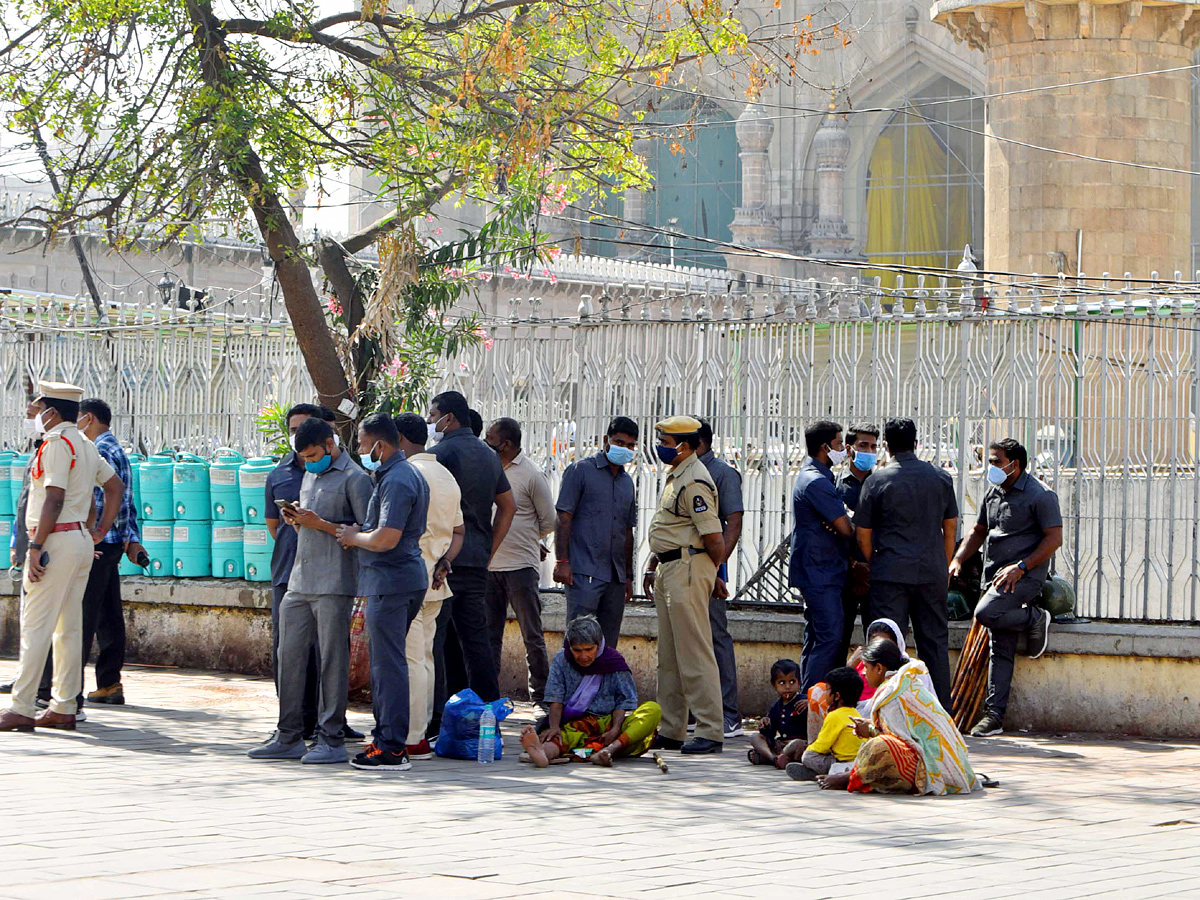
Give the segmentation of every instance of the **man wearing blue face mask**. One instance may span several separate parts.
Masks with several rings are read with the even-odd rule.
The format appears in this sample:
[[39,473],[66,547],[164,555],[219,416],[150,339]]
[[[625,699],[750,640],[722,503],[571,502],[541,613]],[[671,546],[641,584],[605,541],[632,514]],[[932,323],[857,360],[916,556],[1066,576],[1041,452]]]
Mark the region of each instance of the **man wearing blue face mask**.
[[[348,758],[343,741],[349,677],[349,633],[358,572],[356,552],[343,549],[336,536],[340,526],[365,521],[372,492],[371,480],[338,446],[329,422],[312,416],[300,424],[294,437],[295,452],[305,469],[299,493],[299,506],[280,507],[285,522],[297,530],[296,556],[279,612],[279,720],[274,740],[247,752],[254,759],[299,759],[306,763],[345,763]],[[315,638],[319,651],[319,699],[316,744],[309,750],[303,740],[303,707],[307,658]]]
[[1062,543],[1062,520],[1057,495],[1027,472],[1028,455],[1025,447],[1012,438],[990,444],[987,477],[989,485],[979,509],[976,524],[949,564],[950,576],[958,575],[966,561],[986,542],[984,575],[989,583],[975,610],[975,619],[989,630],[990,646],[989,676],[984,718],[971,730],[971,736],[982,737],[1001,733],[1007,706],[1019,635],[1025,633],[1028,638],[1028,655],[1036,660],[1047,648],[1050,613],[1034,605],[1049,574],[1049,561]]
[[[846,508],[853,512],[857,510],[863,484],[874,469],[878,461],[879,427],[874,425],[857,425],[845,433],[844,441],[849,454],[849,463],[845,471],[837,478],[836,490]],[[843,591],[844,627],[839,659],[846,659],[853,638],[856,618],[861,618],[864,636],[871,620],[868,607],[869,579],[870,570],[856,541],[850,541],[850,566]]]
[[633,598],[633,530],[637,523],[637,505],[633,482],[624,467],[634,459],[638,438],[638,425],[629,418],[618,416],[611,421],[600,454],[572,463],[564,473],[556,506],[557,522],[555,533],[556,563],[552,578],[566,588],[567,622],[581,615],[594,615],[600,622],[608,647],[617,647],[625,603]]

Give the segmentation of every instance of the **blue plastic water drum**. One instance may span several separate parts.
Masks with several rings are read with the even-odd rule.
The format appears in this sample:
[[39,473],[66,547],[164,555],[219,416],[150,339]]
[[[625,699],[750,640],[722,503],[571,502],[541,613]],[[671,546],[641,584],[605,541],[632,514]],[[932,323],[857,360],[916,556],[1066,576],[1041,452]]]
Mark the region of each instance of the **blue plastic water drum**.
[[209,463],[201,457],[188,453],[178,453],[172,475],[172,493],[174,516],[175,520],[209,521],[211,513]]
[[140,520],[141,516],[140,466],[145,459],[144,455],[127,449],[126,455],[130,465],[131,481],[131,488],[133,496],[134,508]]
[[10,479],[8,484],[14,515],[18,507],[25,472],[30,462],[31,454],[16,454],[10,463]]
[[151,561],[146,573],[152,577],[167,577],[171,575],[173,563],[172,540],[173,521],[145,521],[141,526],[142,542]]
[[239,524],[224,524],[214,521],[212,529],[211,558],[211,569],[213,577],[239,579],[243,577],[244,571],[243,526]]
[[242,512],[242,521],[247,525],[252,524],[263,525],[268,511],[272,518],[277,518],[277,512],[264,510],[265,484],[268,476],[275,467],[277,461],[270,457],[255,457],[246,461],[239,469],[239,488]]
[[205,577],[212,575],[212,561],[211,552],[212,530],[211,522],[207,520],[183,520],[177,519],[174,524],[172,535],[172,575],[179,577]]
[[228,448],[220,448],[215,452],[209,468],[209,474],[211,494],[211,517],[214,522],[242,522],[242,505],[239,487],[239,469],[246,462],[245,457],[236,451]]
[[[14,516],[15,512],[16,502],[11,484],[14,473],[14,464],[17,454],[12,451],[1,451],[0,456],[0,517]],[[19,495],[21,478],[24,470],[17,469],[15,473],[17,480],[16,495]]]
[[[15,527],[15,516],[0,516],[0,550],[6,551],[11,547],[11,543]],[[7,564],[7,552],[3,557]]]
[[252,525],[246,524],[243,531],[243,544],[245,580],[255,582],[268,582],[271,578],[271,559],[275,543],[265,525]]
[[164,522],[173,520],[175,516],[172,500],[173,496],[172,482],[175,464],[174,453],[161,453],[149,457],[139,465],[139,483],[140,495],[139,518],[146,521]]

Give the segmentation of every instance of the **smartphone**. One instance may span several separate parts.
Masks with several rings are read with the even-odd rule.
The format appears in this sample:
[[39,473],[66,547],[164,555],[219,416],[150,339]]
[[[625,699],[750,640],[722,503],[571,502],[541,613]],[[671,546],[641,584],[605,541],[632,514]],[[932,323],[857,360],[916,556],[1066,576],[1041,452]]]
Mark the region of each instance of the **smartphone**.
[[276,498],[274,501],[280,508],[297,508],[298,505],[297,501],[280,499]]

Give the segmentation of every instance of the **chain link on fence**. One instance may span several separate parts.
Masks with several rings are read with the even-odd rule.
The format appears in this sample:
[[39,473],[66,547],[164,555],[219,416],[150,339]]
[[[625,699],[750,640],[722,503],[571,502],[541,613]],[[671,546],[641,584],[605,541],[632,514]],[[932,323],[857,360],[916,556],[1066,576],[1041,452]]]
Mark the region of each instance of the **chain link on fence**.
[[[970,528],[985,486],[983,475],[989,441],[1012,436],[1029,447],[1035,474],[1059,493],[1065,521],[1065,543],[1056,560],[1057,572],[1076,584],[1081,616],[1196,622],[1200,574],[1200,472],[1196,460],[1198,328],[1193,285],[1148,285],[1145,291],[1079,282],[1068,288],[1013,286],[985,305],[945,286],[926,291],[922,280],[914,290],[817,283],[791,294],[712,295],[657,293],[583,298],[578,318],[542,320],[539,302],[512,301],[510,320],[490,324],[490,348],[475,345],[448,363],[439,387],[460,389],[487,420],[509,414],[523,423],[525,452],[557,483],[571,461],[595,453],[611,416],[630,415],[642,428],[640,452],[630,469],[639,490],[639,558],[665,472],[653,457],[653,422],[676,413],[702,415],[713,425],[716,449],[743,473],[746,511],[743,537],[731,566],[731,588],[743,584],[788,536],[791,486],[804,455],[804,424],[828,416],[848,426],[904,415],[917,421],[922,454],[955,478],[965,528]],[[266,401],[311,400],[312,390],[287,324],[221,296],[206,311],[157,310],[143,302],[120,307],[102,324],[87,320],[89,304],[16,294],[0,300],[0,372],[4,397],[0,441],[9,448],[18,442],[27,379],[69,379],[113,403],[119,438],[149,451],[166,446],[204,452],[225,444],[253,453],[262,447],[251,418]],[[774,578],[747,599],[789,603]]]

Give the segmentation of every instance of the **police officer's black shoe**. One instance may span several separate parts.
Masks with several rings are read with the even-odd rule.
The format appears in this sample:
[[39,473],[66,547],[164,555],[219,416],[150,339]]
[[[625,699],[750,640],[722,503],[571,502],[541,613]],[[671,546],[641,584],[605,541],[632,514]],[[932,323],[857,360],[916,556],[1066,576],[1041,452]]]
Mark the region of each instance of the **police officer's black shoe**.
[[684,754],[692,754],[696,755],[700,754],[721,753],[723,749],[723,743],[700,737],[696,737],[681,746],[679,751]]
[[665,737],[660,734],[655,736],[651,749],[655,749],[673,751],[681,750],[684,746],[684,742],[682,741]]

